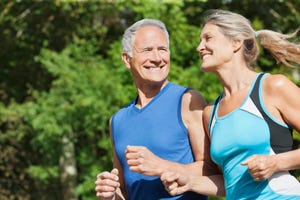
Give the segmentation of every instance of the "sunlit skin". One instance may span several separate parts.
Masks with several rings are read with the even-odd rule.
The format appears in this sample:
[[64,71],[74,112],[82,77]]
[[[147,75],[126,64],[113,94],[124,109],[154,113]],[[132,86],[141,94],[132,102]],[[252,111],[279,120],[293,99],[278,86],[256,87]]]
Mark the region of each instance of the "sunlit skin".
[[[231,40],[224,35],[216,25],[210,24],[206,24],[201,34],[201,41],[197,49],[202,60],[202,69],[217,74],[223,86],[224,94],[220,104],[218,116],[223,116],[231,112],[235,109],[240,106],[248,93],[251,84],[257,73],[247,66],[242,54],[242,42],[238,40]],[[269,113],[280,122],[287,123],[293,126],[298,132],[300,129],[300,124],[297,120],[300,116],[300,105],[296,103],[300,97],[300,91],[298,87],[288,79],[282,75],[269,75],[265,80],[263,87],[263,97],[264,103]],[[274,172],[289,169],[295,169],[300,166],[300,161],[298,157],[289,167],[285,166],[277,166],[283,164],[283,163],[280,159],[299,154],[300,150],[296,150],[272,156],[254,155],[242,163],[243,165],[247,165],[251,174],[255,180],[263,180],[271,176]],[[208,121],[210,110],[205,108],[204,113],[204,120]]]
[[[233,40],[225,36],[216,25],[208,23],[204,27],[200,36],[200,43],[197,50],[202,61],[201,69],[206,72],[210,72],[217,75],[223,87],[223,97],[220,103],[217,115],[220,117],[227,115],[242,104],[257,73],[248,67],[243,55],[242,48],[243,42],[240,40]],[[280,122],[286,123],[292,126],[296,131],[300,132],[300,104],[298,103],[300,98],[300,89],[291,81],[286,76],[278,75],[268,75],[265,79],[263,85],[262,94],[263,102],[270,115]],[[209,176],[192,176],[171,172],[162,174],[161,179],[169,193],[173,195],[179,194],[186,191],[193,191],[209,195],[218,196],[218,195],[225,196],[223,181],[223,177],[219,175]],[[300,168],[300,149],[274,155],[254,155],[239,164],[247,166],[249,172],[255,181],[261,181],[266,179],[276,172],[296,169]],[[212,106],[207,106],[203,112],[203,124],[208,124]],[[208,136],[209,134],[206,125],[205,130]]]
[[[240,47],[241,44],[237,41],[233,41],[228,38],[223,34],[221,33],[219,28],[215,25],[211,24],[207,24],[203,29],[200,38],[200,42],[197,48],[200,58],[202,61],[202,65],[201,67],[203,71],[208,72],[213,72],[217,70],[222,70],[225,68],[232,66],[234,57],[233,57]],[[219,69],[213,69],[217,67]]]
[[[136,31],[132,51],[132,56],[130,56],[126,53],[122,53],[122,59],[125,65],[131,72],[139,96],[136,107],[141,108],[148,104],[155,95],[166,85],[168,81],[167,79],[170,68],[170,52],[167,38],[162,30],[155,26],[145,26]],[[103,172],[97,175],[97,179],[95,183],[96,197],[103,199],[111,199],[115,198],[120,199],[126,199],[126,196],[122,169],[114,151],[114,169],[110,172]],[[160,158],[153,156],[155,160]],[[132,170],[135,170],[134,166]],[[146,150],[145,148],[141,148]]]
[[[132,75],[137,88],[141,91],[142,94],[147,94],[150,98],[158,92],[168,81],[167,79],[170,68],[170,54],[169,47],[166,36],[162,30],[157,27],[153,26],[145,26],[140,29],[136,32],[133,47],[132,54],[132,58],[125,53],[122,54],[122,58],[127,68],[131,70]],[[149,102],[141,102],[143,106]]]
[[[206,103],[203,97],[196,90],[189,90],[182,96],[181,114],[182,120],[188,131],[191,146],[195,160],[195,162],[188,164],[182,164],[162,159],[157,155],[153,154],[146,146],[128,146],[124,152],[127,163],[131,171],[150,176],[161,176],[163,172],[173,169],[182,173],[188,173],[193,175],[202,174],[217,173],[214,167],[210,167],[211,161],[209,154],[208,137],[205,135],[202,124],[202,112]],[[163,31],[155,26],[146,26],[139,29],[135,34],[135,39],[133,44],[132,57],[126,53],[122,53],[122,58],[125,65],[131,72],[138,94],[138,98],[135,106],[140,109],[146,106],[159,92],[168,82],[167,78],[170,68],[170,52],[167,38]],[[114,169],[110,172],[102,172],[98,174],[95,184],[95,188],[97,197],[105,200],[118,199],[126,199],[125,183],[122,168],[116,155],[113,146],[114,158]]]

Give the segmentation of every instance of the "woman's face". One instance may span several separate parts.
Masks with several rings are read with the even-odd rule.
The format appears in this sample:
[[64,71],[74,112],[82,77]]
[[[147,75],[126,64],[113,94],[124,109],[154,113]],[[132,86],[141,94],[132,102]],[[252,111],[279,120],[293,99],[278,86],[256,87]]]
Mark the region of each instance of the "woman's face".
[[200,58],[202,61],[202,70],[204,71],[213,72],[220,67],[227,63],[231,62],[235,51],[233,40],[230,39],[224,35],[219,27],[211,23],[207,23],[204,27],[200,36],[200,43],[197,48],[197,50],[199,53]]

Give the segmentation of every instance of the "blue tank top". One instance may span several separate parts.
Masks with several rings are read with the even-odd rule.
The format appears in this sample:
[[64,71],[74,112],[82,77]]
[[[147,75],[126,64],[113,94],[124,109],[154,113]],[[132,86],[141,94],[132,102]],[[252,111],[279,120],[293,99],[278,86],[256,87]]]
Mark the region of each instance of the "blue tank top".
[[162,199],[171,200],[175,199],[186,200],[207,199],[207,197],[195,193],[189,192],[182,195],[174,196],[170,196],[164,187],[159,177],[147,176],[129,170],[124,153],[127,145],[145,146],[156,155],[163,159],[184,164],[193,163],[194,159],[191,147],[189,141],[188,132],[182,121],[181,114],[181,101],[183,95],[188,89],[173,83],[168,83],[152,100],[148,105],[141,109],[135,106],[136,99],[116,113],[112,119],[112,136],[116,154],[122,166],[124,175],[127,194],[130,200],[155,200]]
[[263,102],[262,95],[262,84],[265,74],[258,74],[250,89],[249,93],[242,104],[236,109],[222,117],[217,117],[218,109],[221,96],[216,100],[212,110],[210,124],[209,128],[211,137],[211,157],[221,168],[223,172],[225,182],[226,196],[227,200],[253,199],[266,200],[272,200],[276,199],[285,200],[289,199],[296,200],[300,200],[300,185],[296,178],[287,171],[276,173],[266,180],[258,182],[254,181],[248,170],[247,166],[242,166],[241,162],[255,154],[261,154],[270,155],[288,151],[292,149],[292,130],[289,126],[278,121],[268,112]]

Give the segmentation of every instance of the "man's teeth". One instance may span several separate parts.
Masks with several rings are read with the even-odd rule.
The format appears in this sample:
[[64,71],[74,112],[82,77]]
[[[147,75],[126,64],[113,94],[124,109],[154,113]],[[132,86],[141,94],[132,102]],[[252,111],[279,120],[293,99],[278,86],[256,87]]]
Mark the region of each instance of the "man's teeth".
[[153,71],[157,71],[163,68],[161,67],[147,67],[147,69]]

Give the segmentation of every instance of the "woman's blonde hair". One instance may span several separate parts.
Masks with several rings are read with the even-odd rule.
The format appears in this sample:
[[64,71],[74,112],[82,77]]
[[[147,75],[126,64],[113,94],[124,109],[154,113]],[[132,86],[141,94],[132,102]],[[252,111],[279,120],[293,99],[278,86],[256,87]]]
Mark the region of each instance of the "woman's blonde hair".
[[204,20],[204,25],[208,23],[214,24],[219,27],[222,33],[226,36],[231,39],[244,40],[243,50],[243,54],[246,61],[249,64],[253,63],[257,58],[259,51],[258,45],[256,41],[256,37],[260,39],[260,45],[265,48],[268,49],[276,60],[288,66],[293,66],[292,62],[300,64],[300,45],[286,40],[297,35],[298,30],[291,34],[282,34],[274,31],[268,30],[263,30],[255,31],[252,27],[250,21],[241,15],[233,12],[222,10],[216,9],[218,10],[210,10],[206,12],[206,16]]

